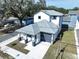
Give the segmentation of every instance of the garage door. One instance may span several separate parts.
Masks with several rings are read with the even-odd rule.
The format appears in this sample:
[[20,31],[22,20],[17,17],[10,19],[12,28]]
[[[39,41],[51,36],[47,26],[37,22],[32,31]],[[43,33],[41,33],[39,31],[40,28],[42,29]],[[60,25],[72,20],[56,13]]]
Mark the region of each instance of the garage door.
[[52,35],[47,33],[41,33],[41,41],[50,42],[51,42],[51,39]]

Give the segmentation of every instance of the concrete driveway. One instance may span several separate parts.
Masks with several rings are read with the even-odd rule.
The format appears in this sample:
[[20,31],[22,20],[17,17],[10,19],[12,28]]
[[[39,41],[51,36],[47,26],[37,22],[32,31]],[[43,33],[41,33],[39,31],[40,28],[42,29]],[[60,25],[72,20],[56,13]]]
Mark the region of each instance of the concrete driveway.
[[43,58],[47,51],[50,46],[50,43],[46,42],[42,42],[40,43],[30,51],[27,55],[27,59],[43,59]]

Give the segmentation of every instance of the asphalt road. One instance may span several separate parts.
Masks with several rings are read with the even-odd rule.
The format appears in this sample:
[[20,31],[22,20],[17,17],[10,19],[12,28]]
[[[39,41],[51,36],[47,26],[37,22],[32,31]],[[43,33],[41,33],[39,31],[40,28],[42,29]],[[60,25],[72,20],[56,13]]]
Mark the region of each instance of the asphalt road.
[[0,37],[0,42],[2,42],[9,39],[10,38],[11,38],[17,35],[19,33],[14,32],[14,33],[5,34],[1,36]]

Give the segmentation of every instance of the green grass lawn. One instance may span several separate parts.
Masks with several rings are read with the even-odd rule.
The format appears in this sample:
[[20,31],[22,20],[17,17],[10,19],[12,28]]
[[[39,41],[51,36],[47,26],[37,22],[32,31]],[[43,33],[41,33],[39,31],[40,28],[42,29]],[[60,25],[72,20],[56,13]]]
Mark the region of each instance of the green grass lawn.
[[26,54],[30,51],[23,48],[27,45],[21,43],[17,40],[13,42],[11,42],[11,43],[6,46],[8,46],[17,50]]
[[15,59],[13,57],[7,54],[2,52],[1,50],[0,53],[0,57],[2,57],[4,59]]
[[77,55],[76,49],[74,36],[74,32],[72,31],[65,31],[64,33],[63,31],[63,36],[61,41],[59,40],[55,43],[50,46],[46,54],[43,59],[77,59],[76,55]]

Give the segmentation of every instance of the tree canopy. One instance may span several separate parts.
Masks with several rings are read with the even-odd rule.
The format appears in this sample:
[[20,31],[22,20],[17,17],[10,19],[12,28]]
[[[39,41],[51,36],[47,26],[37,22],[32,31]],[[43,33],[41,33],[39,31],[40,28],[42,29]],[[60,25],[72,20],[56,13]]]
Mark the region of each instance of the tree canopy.
[[[19,18],[21,24],[22,26],[22,19],[25,17],[32,17],[34,14],[36,12],[42,9],[43,9],[43,5],[42,7],[40,3],[35,4],[31,1],[33,0],[3,0],[3,4],[0,3],[1,7],[2,7],[4,12],[5,12],[4,15],[5,16],[7,17],[12,16]],[[1,0],[0,1],[1,3]]]

